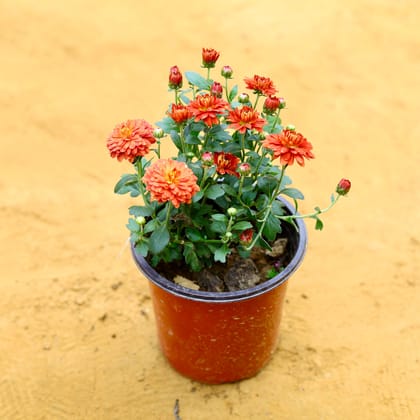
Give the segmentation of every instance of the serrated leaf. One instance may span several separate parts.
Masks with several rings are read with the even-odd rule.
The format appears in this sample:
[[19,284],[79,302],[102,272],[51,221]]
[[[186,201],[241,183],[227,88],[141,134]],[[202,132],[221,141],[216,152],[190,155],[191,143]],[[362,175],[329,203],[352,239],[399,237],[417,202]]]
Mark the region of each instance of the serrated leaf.
[[280,223],[278,219],[272,214],[270,212],[270,214],[267,219],[266,223],[263,229],[263,234],[265,238],[269,241],[273,241],[281,230]]
[[272,204],[272,213],[277,216],[281,216],[285,214],[285,210],[284,207],[280,201],[276,200],[274,200]]
[[188,81],[188,82],[196,86],[201,90],[209,90],[211,86],[212,82],[211,81],[206,79],[196,72],[188,71],[184,73],[186,77]]
[[210,199],[214,200],[224,195],[224,191],[221,185],[211,185],[205,192],[205,196]]
[[230,250],[226,244],[223,245],[223,246],[217,249],[216,250],[214,254],[214,260],[219,262],[224,263],[226,262],[226,258],[227,256],[230,252]]
[[149,239],[149,245],[150,251],[154,254],[158,254],[163,251],[164,247],[165,248],[169,242],[170,237],[169,232],[165,225],[161,225],[155,229]]
[[133,206],[129,207],[129,214],[137,217],[140,216],[147,217],[152,215],[153,211],[154,210],[149,207],[143,206]]
[[177,126],[173,119],[169,117],[166,117],[161,120],[157,122],[156,121],[156,125],[162,129],[165,133],[169,133],[172,131],[177,130]]
[[190,266],[193,271],[198,271],[202,268],[202,264],[199,259],[195,251],[194,245],[190,243],[186,243],[184,247],[184,251],[183,254],[185,258],[186,263]]
[[140,227],[138,223],[135,220],[130,218],[128,221],[127,228],[132,232],[138,232],[140,231]]
[[130,193],[131,196],[134,197],[138,196],[140,193],[138,183],[138,179],[137,175],[133,174],[126,174],[121,176],[121,178],[117,183],[114,188],[114,193],[119,194],[123,194]]
[[144,257],[146,257],[148,253],[148,246],[147,244],[144,240],[136,244],[135,248],[136,252],[137,252]]
[[282,190],[281,193],[294,199],[298,199],[303,200],[304,198],[304,194],[303,196],[302,192],[295,188],[286,188]]
[[242,221],[235,223],[232,228],[232,230],[244,231],[245,230],[253,228],[253,226],[250,222],[246,221]]

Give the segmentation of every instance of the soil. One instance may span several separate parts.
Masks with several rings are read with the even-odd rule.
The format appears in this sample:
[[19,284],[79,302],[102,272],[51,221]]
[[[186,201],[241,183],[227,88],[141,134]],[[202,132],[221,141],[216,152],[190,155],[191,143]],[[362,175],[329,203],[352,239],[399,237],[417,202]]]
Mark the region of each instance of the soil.
[[[2,131],[0,161],[0,420],[77,419],[213,419],[417,419],[420,415],[420,314],[419,309],[420,191],[418,187],[420,148],[420,2],[413,0],[286,1],[270,0],[243,0],[200,2],[75,0],[71,2],[23,0],[0,1],[0,95]],[[183,71],[198,68],[202,46],[221,50],[220,65],[231,65],[236,82],[243,88],[243,77],[270,76],[288,105],[282,112],[284,122],[294,124],[314,146],[315,158],[302,167],[290,167],[289,175],[305,194],[301,212],[329,204],[329,195],[341,177],[352,179],[352,190],[324,220],[326,228],[320,233],[308,222],[309,245],[304,263],[289,281],[278,349],[265,369],[255,377],[239,383],[217,386],[202,385],[181,377],[169,367],[159,351],[148,284],[135,267],[127,243],[127,209],[136,199],[113,195],[113,188],[122,173],[131,173],[130,164],[110,159],[104,143],[114,125],[129,118],[143,118],[153,123],[162,117],[171,98],[166,88],[169,66],[178,65]],[[163,145],[165,157],[173,153],[171,146]]]
[[197,290],[212,292],[229,292],[247,289],[264,282],[281,272],[290,261],[293,256],[292,251],[288,245],[288,241],[287,237],[279,237],[271,246],[271,250],[266,250],[259,247],[254,248],[249,258],[242,258],[234,250],[227,258],[226,263],[215,263],[209,268],[205,268],[199,272],[192,272],[182,262],[167,264],[161,263],[155,268],[162,276],[183,286]]

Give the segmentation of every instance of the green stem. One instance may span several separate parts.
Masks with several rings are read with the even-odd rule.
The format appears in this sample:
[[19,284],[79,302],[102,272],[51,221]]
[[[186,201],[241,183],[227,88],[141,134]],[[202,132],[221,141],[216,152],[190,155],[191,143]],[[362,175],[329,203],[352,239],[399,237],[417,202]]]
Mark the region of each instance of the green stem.
[[229,98],[228,83],[228,78],[225,78],[225,91],[227,100],[230,104]]
[[168,229],[169,231],[169,224],[170,218],[172,207],[172,202],[169,201],[167,204],[167,209],[166,207],[167,212],[165,220],[165,225]]
[[[278,219],[283,220],[289,221],[294,219],[315,218],[319,215],[327,212],[336,204],[340,197],[341,196],[337,194],[331,202],[330,205],[323,209],[316,208],[314,212],[305,214],[296,214],[285,216],[276,216]],[[281,190],[280,193],[281,195]]]
[[282,166],[282,170],[279,181],[277,185],[270,198],[269,203],[267,206],[262,223],[258,231],[250,245],[249,245],[245,248],[248,252],[249,251],[254,247],[256,243],[262,235],[262,232],[264,228],[269,216],[271,212],[273,202],[279,194],[280,189],[287,165],[287,164]]
[[210,67],[207,67],[207,80],[211,79],[210,78]]
[[143,182],[144,171],[143,169],[142,158],[138,158],[138,159],[135,164],[135,165],[137,169],[137,176],[140,192],[143,199],[143,201],[144,205],[148,206],[149,204],[146,195]]
[[258,93],[253,107],[255,109],[256,109],[259,99],[261,95],[259,94]]
[[280,112],[280,107],[277,111],[276,116],[270,130],[270,133],[272,133],[278,121]]
[[242,162],[245,162],[245,134],[244,132],[241,136],[241,156]]

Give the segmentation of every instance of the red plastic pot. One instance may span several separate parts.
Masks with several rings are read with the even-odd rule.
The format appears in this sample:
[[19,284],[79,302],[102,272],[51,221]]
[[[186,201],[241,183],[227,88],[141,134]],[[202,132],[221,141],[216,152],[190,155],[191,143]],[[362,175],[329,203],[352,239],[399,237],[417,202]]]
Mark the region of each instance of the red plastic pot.
[[[232,292],[208,292],[189,289],[176,284],[163,277],[150,266],[145,259],[132,248],[133,257],[137,265],[150,281],[150,287],[161,348],[169,363],[180,373],[192,379],[205,383],[215,384],[236,381],[254,376],[267,364],[276,347],[287,282],[292,273],[297,269],[304,257],[307,239],[305,225],[302,220],[297,219],[298,231],[288,224],[282,230],[288,232],[288,245],[294,255],[290,263],[281,273],[269,280],[249,289]],[[288,202],[281,200],[292,213],[292,208]]]

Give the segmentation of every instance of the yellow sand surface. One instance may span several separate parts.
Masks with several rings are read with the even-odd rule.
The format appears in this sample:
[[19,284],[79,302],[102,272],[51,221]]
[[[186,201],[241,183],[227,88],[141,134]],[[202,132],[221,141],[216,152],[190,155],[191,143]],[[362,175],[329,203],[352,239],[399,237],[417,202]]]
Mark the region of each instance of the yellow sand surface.
[[[419,169],[420,155],[420,2],[416,0],[303,0],[123,1],[83,0],[0,0],[0,420],[113,419],[174,419],[174,402],[178,400],[181,420],[219,419],[396,419],[420,419],[420,281],[419,277],[420,221]],[[104,144],[114,125],[129,118],[143,118],[153,123],[161,119],[172,96],[167,90],[168,67],[178,65],[182,71],[199,69],[202,47],[213,47],[222,53],[218,64],[232,66],[236,82],[244,89],[243,77],[257,75],[271,77],[287,103],[282,121],[293,124],[313,143],[316,159],[288,173],[307,196],[301,210],[326,205],[339,178],[351,178],[354,188],[325,219],[325,231],[317,232],[309,222],[309,247],[304,263],[289,283],[279,346],[268,366],[254,378],[237,383],[217,386],[201,385],[183,377],[171,369],[159,351],[147,281],[136,269],[127,246],[127,209],[136,200],[112,193],[120,174],[132,171],[129,163],[111,159]],[[174,149],[164,145],[164,153],[169,157]]]

